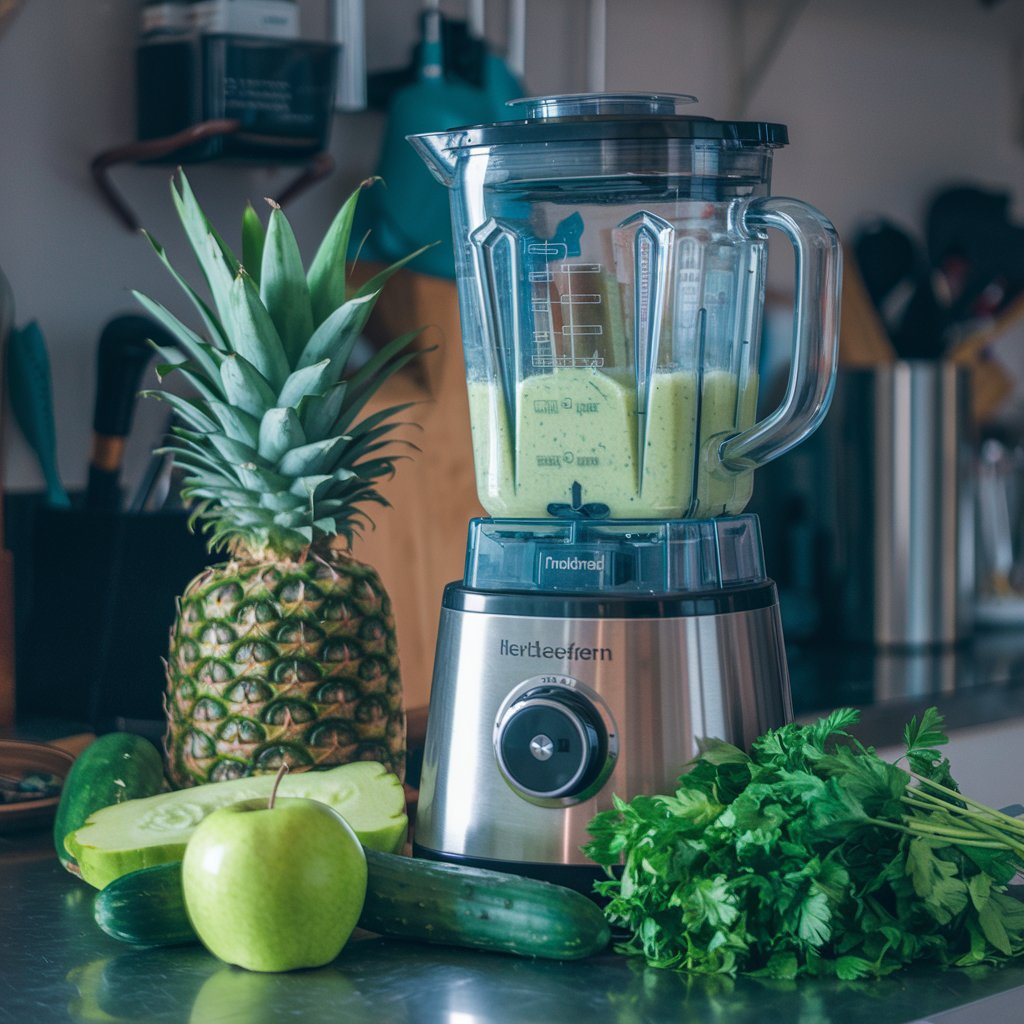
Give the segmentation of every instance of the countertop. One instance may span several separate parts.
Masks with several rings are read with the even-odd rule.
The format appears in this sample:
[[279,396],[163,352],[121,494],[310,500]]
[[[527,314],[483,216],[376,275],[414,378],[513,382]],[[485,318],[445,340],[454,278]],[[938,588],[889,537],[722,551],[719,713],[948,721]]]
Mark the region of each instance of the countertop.
[[585,961],[562,963],[404,943],[360,934],[330,966],[313,970],[265,976],[226,966],[198,946],[138,950],[106,937],[92,922],[90,889],[60,868],[45,835],[0,839],[0,1020],[28,1024],[56,1021],[220,1024],[292,1021],[388,1024],[528,1024],[580,1020],[589,1024],[688,1021],[757,1022],[879,1024],[927,1020],[940,1024],[1018,1020],[1024,966],[972,975],[961,971],[914,970],[869,983],[820,982],[770,983],[744,978],[690,978],[609,954]]
[[[871,982],[801,981],[786,984],[743,978],[697,978],[655,969],[611,953],[582,962],[561,963],[397,942],[358,932],[336,961],[321,969],[265,976],[226,966],[198,946],[157,949],[134,949],[105,936],[92,921],[92,889],[60,868],[47,827],[0,835],[0,1022],[43,1024],[52,1021],[251,1023],[284,1021],[395,1024],[535,1024],[578,1019],[592,1024],[685,1021],[743,1022],[773,1020],[794,1024],[902,1024],[927,1020],[936,1024],[979,1024],[1019,1020],[1024,991],[1024,966],[974,972],[920,968]],[[886,655],[825,649],[790,652],[795,707],[801,719],[843,704],[863,707],[861,738],[882,748],[897,743],[906,717],[934,702],[945,714],[953,738],[976,736],[1009,779],[1024,779],[1022,748],[1008,728],[1024,730],[1024,638],[991,635],[958,652]]]

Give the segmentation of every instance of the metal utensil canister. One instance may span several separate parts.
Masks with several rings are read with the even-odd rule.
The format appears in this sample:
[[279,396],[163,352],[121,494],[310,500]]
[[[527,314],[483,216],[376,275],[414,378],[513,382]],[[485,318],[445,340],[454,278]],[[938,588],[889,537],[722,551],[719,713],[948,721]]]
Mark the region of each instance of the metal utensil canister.
[[840,371],[823,441],[829,454],[827,471],[835,498],[831,579],[836,587],[845,637],[883,647],[918,647],[954,644],[967,638],[973,627],[974,575],[974,521],[968,369],[936,360],[912,360],[876,367]]

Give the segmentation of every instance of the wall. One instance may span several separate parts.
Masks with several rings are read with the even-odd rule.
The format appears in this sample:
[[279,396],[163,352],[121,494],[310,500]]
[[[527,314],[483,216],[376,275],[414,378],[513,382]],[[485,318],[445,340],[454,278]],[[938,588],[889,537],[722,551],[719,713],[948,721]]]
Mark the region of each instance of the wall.
[[[828,212],[843,233],[869,213],[884,213],[914,228],[932,191],[952,178],[1015,190],[1024,173],[1024,150],[1015,130],[1024,91],[1011,59],[1024,25],[1024,3],[1006,0],[990,11],[977,0],[925,0],[791,3],[780,0],[607,0],[606,88],[693,92],[701,98],[702,113],[787,121],[793,143],[777,157],[774,191],[803,197]],[[27,0],[0,38],[0,262],[15,292],[19,322],[38,318],[51,350],[58,417],[60,467],[69,487],[83,483],[88,455],[95,341],[101,326],[115,313],[134,308],[129,288],[140,289],[175,305],[175,289],[142,238],[123,229],[99,200],[87,168],[94,153],[131,139],[134,120],[132,85],[136,0],[96,0],[88,4]],[[527,91],[537,93],[586,88],[588,4],[581,0],[528,4]],[[312,240],[351,185],[373,169],[383,123],[379,114],[338,114],[330,146],[339,166],[333,177],[294,202],[290,210],[301,239]],[[272,194],[288,179],[288,171],[197,164],[189,173],[211,216],[228,231],[236,222],[244,201]],[[168,169],[125,166],[113,173],[145,224],[178,260],[184,255],[167,196]],[[416,33],[416,0],[367,3],[369,66],[403,66]],[[801,13],[742,110],[738,108],[738,66],[756,64],[759,49],[786,9]],[[17,430],[7,427],[5,481],[14,490],[38,487],[36,465]],[[163,417],[152,401],[143,406],[129,456],[129,474],[137,474]],[[304,31],[315,37],[324,23],[325,0],[304,0]],[[504,36],[505,0],[490,0],[487,29],[497,40]],[[787,282],[782,262],[772,281],[784,288]],[[444,7],[458,14],[463,4],[453,1]]]

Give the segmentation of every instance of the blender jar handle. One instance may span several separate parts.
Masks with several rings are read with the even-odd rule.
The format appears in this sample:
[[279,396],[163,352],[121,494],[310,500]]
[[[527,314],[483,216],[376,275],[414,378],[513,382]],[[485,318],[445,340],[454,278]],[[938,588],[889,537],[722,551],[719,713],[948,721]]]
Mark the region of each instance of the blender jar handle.
[[782,196],[752,199],[741,212],[740,224],[747,229],[777,228],[790,240],[795,252],[795,287],[790,375],[782,404],[771,414],[723,442],[718,453],[723,468],[736,472],[749,471],[787,452],[817,428],[828,410],[835,384],[839,328],[842,252],[835,228],[823,214],[802,201]]

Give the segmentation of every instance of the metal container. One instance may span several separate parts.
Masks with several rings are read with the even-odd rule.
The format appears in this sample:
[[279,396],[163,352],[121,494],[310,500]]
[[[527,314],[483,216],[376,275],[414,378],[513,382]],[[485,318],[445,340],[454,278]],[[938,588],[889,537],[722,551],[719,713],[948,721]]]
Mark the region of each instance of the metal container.
[[834,497],[833,549],[829,576],[836,592],[843,632],[848,639],[889,647],[949,646],[967,638],[973,629],[974,567],[974,523],[969,406],[969,373],[965,368],[937,361],[923,360],[839,372],[833,405],[822,438]]

